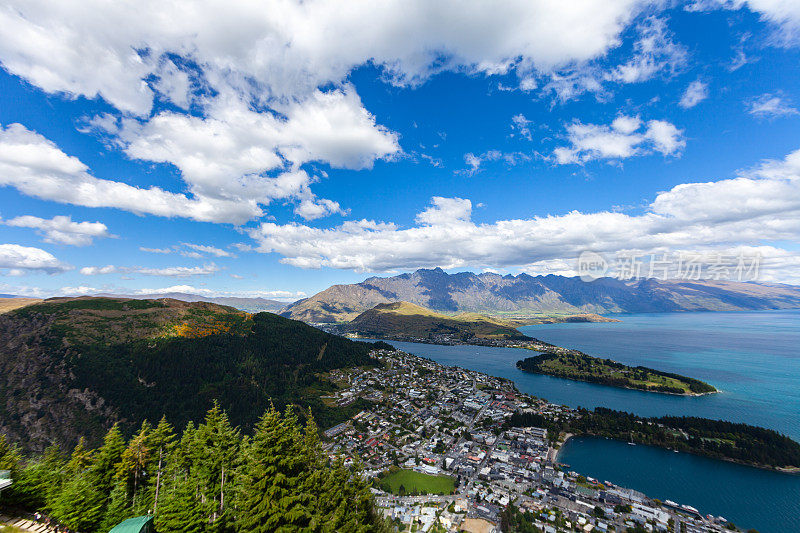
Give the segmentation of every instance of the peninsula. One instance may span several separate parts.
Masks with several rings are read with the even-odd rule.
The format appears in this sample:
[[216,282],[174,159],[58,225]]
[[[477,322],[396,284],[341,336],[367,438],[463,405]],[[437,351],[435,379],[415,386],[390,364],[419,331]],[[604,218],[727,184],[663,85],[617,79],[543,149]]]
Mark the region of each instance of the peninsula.
[[641,366],[632,367],[609,359],[596,358],[575,350],[562,350],[558,352],[548,352],[516,362],[518,369],[528,372],[549,375],[557,377],[643,391],[694,396],[716,393],[717,389],[711,385],[702,381],[677,374],[665,372]]

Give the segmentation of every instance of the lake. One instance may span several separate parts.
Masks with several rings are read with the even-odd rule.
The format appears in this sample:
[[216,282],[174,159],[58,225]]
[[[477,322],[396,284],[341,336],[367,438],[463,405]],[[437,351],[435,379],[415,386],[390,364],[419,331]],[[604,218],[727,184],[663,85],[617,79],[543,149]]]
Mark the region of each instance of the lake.
[[654,498],[692,505],[705,514],[710,513],[723,516],[745,530],[752,527],[763,533],[800,531],[800,477],[782,474],[682,453],[676,453],[654,447],[639,445],[631,446],[624,442],[588,437],[578,437],[569,440],[563,447],[558,460],[570,465],[570,469],[602,480],[607,480],[619,485],[636,489]]
[[[578,349],[594,356],[609,357],[629,365],[641,365],[682,374],[709,382],[723,392],[701,397],[685,397],[622,389],[521,372],[514,366],[517,360],[534,355],[528,350],[466,346],[443,346],[397,342],[391,343],[400,349],[447,365],[458,366],[513,380],[521,391],[562,404],[592,408],[602,406],[648,416],[687,415],[735,421],[768,427],[800,440],[800,310],[729,313],[682,313],[618,315],[620,323],[584,323],[531,326],[521,328],[526,334],[557,345]],[[787,524],[777,529],[762,521],[761,507],[752,496],[756,492],[767,501],[784,501],[784,491],[791,490],[790,515],[800,517],[800,477],[768,472],[718,461],[705,460],[716,466],[702,469],[694,473],[700,488],[733,483],[734,496],[726,496],[715,488],[706,490],[706,499],[698,501],[691,499],[696,495],[687,489],[685,496],[663,497],[698,507],[702,512],[720,515],[764,532],[800,530]],[[670,464],[660,460],[683,461],[689,470],[699,468],[693,456],[668,452],[640,461],[641,447],[623,445],[618,455],[628,453],[633,458],[625,471],[626,481],[598,472],[615,468],[615,459],[595,449],[599,444],[589,441],[572,445],[576,453],[580,448],[593,459],[586,462],[584,473],[630,487],[658,497],[647,488],[650,478],[670,478]],[[741,477],[742,467],[764,481],[751,485],[753,480]],[[771,505],[766,505],[778,517],[783,516]]]

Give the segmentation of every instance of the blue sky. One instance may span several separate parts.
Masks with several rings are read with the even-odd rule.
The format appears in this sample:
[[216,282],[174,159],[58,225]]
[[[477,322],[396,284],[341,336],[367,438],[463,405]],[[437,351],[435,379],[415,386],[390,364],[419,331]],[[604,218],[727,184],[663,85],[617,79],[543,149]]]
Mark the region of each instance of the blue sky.
[[353,2],[345,9],[331,1],[250,3],[209,1],[197,3],[86,4],[5,1],[0,16],[0,116],[0,292],[43,296],[108,292],[144,294],[169,288],[201,294],[263,296],[290,300],[341,283],[423,267],[483,271],[573,274],[580,251],[653,253],[760,254],[762,281],[800,282],[800,6],[789,0],[708,1],[673,3],[621,0],[550,5],[548,1],[480,3]]

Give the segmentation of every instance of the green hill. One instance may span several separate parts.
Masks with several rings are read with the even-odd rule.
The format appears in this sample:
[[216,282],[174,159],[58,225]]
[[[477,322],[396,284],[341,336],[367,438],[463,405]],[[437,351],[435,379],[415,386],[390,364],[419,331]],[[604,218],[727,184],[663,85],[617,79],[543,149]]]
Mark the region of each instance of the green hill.
[[316,374],[335,368],[373,364],[369,345],[328,334],[310,326],[269,313],[249,314],[211,303],[88,297],[52,299],[0,315],[0,432],[29,449],[39,450],[54,442],[73,447],[81,435],[96,444],[113,422],[120,422],[124,430],[137,426],[145,419],[155,421],[165,415],[179,427],[202,416],[215,398],[229,412],[232,422],[248,430],[273,400],[278,408],[289,402],[311,407],[322,426],[336,422],[345,413],[325,407],[318,397],[333,386],[317,379]]
[[408,302],[395,302],[377,305],[373,308],[360,314],[348,324],[343,326],[344,331],[370,337],[401,339],[405,338],[430,339],[439,336],[451,336],[463,340],[471,338],[486,339],[528,339],[512,323],[472,313],[467,313],[451,316],[445,315]]

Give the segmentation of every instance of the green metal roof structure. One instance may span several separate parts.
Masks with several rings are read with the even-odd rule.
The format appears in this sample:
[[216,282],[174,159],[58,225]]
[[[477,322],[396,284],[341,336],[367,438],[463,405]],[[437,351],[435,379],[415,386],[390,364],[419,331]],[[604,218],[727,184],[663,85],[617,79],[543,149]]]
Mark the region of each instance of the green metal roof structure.
[[156,533],[153,524],[153,516],[149,515],[127,519],[113,528],[109,533]]

